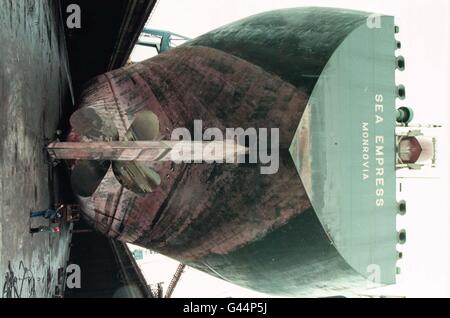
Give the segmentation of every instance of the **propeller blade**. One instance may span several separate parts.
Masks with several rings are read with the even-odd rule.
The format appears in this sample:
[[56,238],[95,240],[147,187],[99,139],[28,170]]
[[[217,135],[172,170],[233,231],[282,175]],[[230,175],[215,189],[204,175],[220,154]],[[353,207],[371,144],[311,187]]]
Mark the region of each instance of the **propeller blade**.
[[97,141],[115,141],[119,140],[119,134],[117,129],[111,116],[107,112],[103,113],[96,108],[88,106],[79,109],[71,116],[70,121],[71,126],[79,133],[84,136],[92,140]]
[[126,134],[125,138],[129,141],[148,141],[157,140],[159,136],[159,120],[156,114],[150,111],[140,111],[136,116],[134,120]]
[[71,180],[72,190],[77,194],[83,197],[88,197],[92,196],[97,189],[103,179],[108,171],[111,164],[111,161],[94,161],[82,160],[77,162],[72,171],[71,176]]
[[150,193],[154,191],[161,183],[161,179],[158,173],[151,168],[140,163],[134,162],[126,162],[114,161],[112,167],[113,167],[113,171],[117,179],[124,187],[133,192],[139,194]]

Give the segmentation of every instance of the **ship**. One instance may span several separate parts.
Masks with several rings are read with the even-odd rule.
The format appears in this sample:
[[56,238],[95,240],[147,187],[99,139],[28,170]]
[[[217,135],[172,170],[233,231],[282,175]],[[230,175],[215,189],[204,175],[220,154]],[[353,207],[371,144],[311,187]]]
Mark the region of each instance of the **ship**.
[[[147,248],[231,283],[272,295],[320,297],[357,294],[369,288],[395,283],[398,272],[397,263],[401,256],[396,246],[406,242],[406,232],[397,230],[396,217],[406,211],[405,203],[396,201],[396,170],[400,168],[416,169],[423,150],[416,130],[397,137],[396,126],[410,123],[413,111],[406,107],[396,109],[396,101],[405,99],[405,88],[395,82],[395,71],[404,69],[405,59],[396,53],[402,46],[395,36],[399,30],[392,16],[335,8],[303,7],[266,12],[231,23],[142,62],[126,66],[95,77],[87,83],[77,103],[78,109],[72,116],[70,133],[65,141],[51,143],[47,149],[54,160],[67,160],[71,173],[72,187],[87,223],[107,237]],[[179,162],[164,158],[168,146],[174,130],[184,128],[194,135],[197,121],[202,121],[201,135],[205,130],[235,128],[278,131],[278,148],[270,150],[279,158],[276,173],[261,174],[267,163]],[[242,147],[251,147],[249,140]]]

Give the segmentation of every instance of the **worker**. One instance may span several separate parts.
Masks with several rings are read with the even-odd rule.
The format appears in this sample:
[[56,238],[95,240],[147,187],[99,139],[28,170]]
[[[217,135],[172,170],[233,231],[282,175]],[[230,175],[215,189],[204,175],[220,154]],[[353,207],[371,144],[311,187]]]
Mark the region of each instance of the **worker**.
[[62,217],[62,213],[65,206],[64,205],[60,205],[58,208],[54,209],[48,209],[40,211],[33,211],[30,213],[30,217],[32,218],[43,217],[50,220],[54,220]]
[[44,233],[60,233],[60,227],[56,225],[52,225],[54,226],[40,226],[36,228],[31,228],[30,231],[31,234]]

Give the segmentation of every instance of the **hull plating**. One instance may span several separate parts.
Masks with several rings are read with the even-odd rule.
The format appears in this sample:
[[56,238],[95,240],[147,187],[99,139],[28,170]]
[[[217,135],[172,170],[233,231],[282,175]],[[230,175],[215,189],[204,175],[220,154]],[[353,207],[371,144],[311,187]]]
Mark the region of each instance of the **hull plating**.
[[[233,23],[147,61],[102,75],[89,83],[80,101],[80,107],[91,106],[101,113],[110,113],[122,138],[136,115],[140,110],[151,110],[159,117],[161,139],[169,139],[173,129],[180,127],[192,128],[194,120],[203,120],[203,128],[280,128],[280,168],[276,175],[261,175],[259,164],[244,164],[238,165],[153,163],[152,167],[162,178],[161,184],[154,193],[138,195],[123,188],[110,170],[92,198],[80,198],[86,217],[96,229],[111,237],[149,248],[226,280],[267,293],[294,295],[323,296],[353,292],[368,287],[364,276],[347,263],[333,242],[333,234],[326,231],[309,198],[310,180],[304,185],[289,151],[314,88],[323,70],[335,51],[353,31],[365,24],[368,14],[359,12],[333,9],[305,8],[269,12]],[[69,139],[78,142],[82,137],[73,129]]]

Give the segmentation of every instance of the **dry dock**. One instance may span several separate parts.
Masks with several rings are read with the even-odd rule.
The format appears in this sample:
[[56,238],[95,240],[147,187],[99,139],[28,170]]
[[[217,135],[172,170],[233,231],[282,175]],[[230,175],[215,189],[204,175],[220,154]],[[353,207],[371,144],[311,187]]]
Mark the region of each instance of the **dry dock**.
[[[60,235],[37,234],[33,236],[29,234],[30,220],[30,210],[44,209],[60,200],[58,180],[50,170],[46,162],[44,148],[46,138],[53,138],[67,101],[71,100],[68,87],[67,62],[63,30],[61,30],[60,12],[56,1],[11,1],[0,1],[0,179],[0,283],[3,293],[0,297],[52,297],[57,283],[57,270],[67,262],[70,237],[68,228],[63,228]],[[33,220],[32,226],[48,224],[48,221]]]

